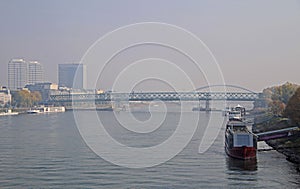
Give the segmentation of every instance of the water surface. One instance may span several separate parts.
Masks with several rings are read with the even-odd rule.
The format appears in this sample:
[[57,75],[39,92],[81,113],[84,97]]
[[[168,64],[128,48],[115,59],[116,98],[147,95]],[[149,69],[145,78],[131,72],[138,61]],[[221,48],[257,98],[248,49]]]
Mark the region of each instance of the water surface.
[[[298,187],[300,183],[300,178],[295,166],[286,160],[284,156],[275,151],[259,152],[257,161],[247,163],[228,158],[224,152],[224,144],[223,129],[219,134],[218,138],[208,151],[203,154],[197,153],[201,137],[201,124],[205,124],[210,116],[201,112],[199,129],[187,147],[179,154],[168,162],[151,168],[131,169],[117,166],[103,160],[90,150],[82,139],[77,129],[72,112],[57,114],[35,115],[23,115],[0,118],[0,188],[7,188],[91,188],[209,188],[277,188]],[[113,118],[113,112],[100,112],[100,117],[106,125],[110,134],[120,142],[136,147],[148,145],[155,145],[169,137],[172,133],[178,121],[178,113],[169,113],[166,119],[166,123],[151,136],[139,136],[119,127],[118,123]],[[150,118],[147,113],[136,112],[135,116],[142,121]],[[82,111],[83,115],[89,116],[89,111]],[[126,116],[126,112],[122,112],[123,116]]]

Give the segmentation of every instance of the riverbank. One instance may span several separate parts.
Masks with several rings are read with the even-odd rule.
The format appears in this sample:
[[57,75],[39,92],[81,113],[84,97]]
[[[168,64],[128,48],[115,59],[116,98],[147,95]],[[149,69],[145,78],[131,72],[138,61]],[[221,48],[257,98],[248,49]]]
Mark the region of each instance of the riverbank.
[[[11,108],[12,112],[16,112],[20,114],[25,114],[28,109],[29,111],[29,108],[12,108],[12,110]],[[0,112],[5,112],[10,108],[0,108]]]
[[[286,156],[287,160],[300,166],[300,133],[295,135],[294,135],[287,138],[278,139],[266,141],[267,144],[280,153],[281,153]],[[270,114],[266,113],[262,113],[260,114],[256,114],[255,117],[254,121],[253,132],[257,133],[262,132],[281,129],[295,126],[288,119],[274,116]]]
[[286,139],[282,139],[272,140],[266,142],[268,145],[272,147],[277,151],[285,155],[287,160],[293,163],[300,165],[300,142],[299,135]]

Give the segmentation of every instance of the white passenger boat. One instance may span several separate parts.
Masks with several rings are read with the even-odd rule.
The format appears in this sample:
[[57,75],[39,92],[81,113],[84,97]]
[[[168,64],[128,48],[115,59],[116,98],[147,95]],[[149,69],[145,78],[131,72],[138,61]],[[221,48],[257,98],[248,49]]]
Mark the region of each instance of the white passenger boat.
[[61,106],[43,106],[35,108],[34,108],[27,111],[28,114],[33,114],[48,113],[54,113],[65,112],[65,107]]
[[16,112],[12,112],[11,108],[10,110],[9,108],[6,112],[2,112],[1,111],[0,116],[8,116],[17,115],[20,113]]
[[38,109],[31,109],[26,112],[29,114],[36,114],[40,113],[40,110]]

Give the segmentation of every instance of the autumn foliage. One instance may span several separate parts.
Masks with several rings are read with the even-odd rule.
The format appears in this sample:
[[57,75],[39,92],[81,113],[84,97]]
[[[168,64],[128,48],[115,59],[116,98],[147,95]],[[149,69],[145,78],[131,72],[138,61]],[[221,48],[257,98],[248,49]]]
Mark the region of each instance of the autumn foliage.
[[282,116],[287,104],[288,104],[289,99],[290,99],[298,88],[300,86],[288,82],[280,86],[276,86],[268,88],[263,90],[264,101],[267,106],[268,106],[270,111],[275,115]]
[[298,88],[294,95],[291,97],[288,103],[284,112],[284,114],[285,116],[290,118],[293,122],[299,125],[300,125],[300,88]]
[[31,107],[35,105],[39,105],[37,104],[42,100],[41,95],[38,91],[31,92],[27,90],[21,90],[14,94],[13,95],[13,104],[17,107]]

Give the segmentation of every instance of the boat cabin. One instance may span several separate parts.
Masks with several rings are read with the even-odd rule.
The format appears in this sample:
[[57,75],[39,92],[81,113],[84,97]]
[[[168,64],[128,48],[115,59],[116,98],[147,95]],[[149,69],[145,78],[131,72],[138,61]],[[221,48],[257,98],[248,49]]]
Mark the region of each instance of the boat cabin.
[[228,115],[230,121],[233,120],[241,120],[242,119],[242,115],[240,111],[230,111],[229,110]]

